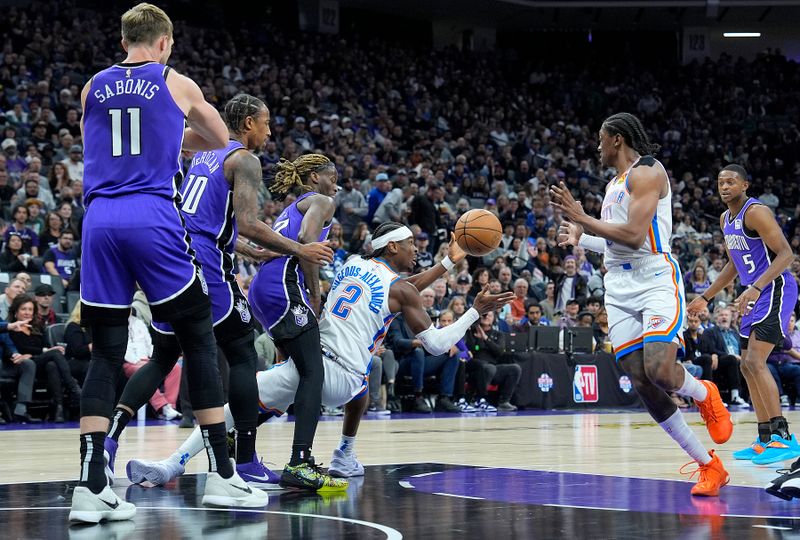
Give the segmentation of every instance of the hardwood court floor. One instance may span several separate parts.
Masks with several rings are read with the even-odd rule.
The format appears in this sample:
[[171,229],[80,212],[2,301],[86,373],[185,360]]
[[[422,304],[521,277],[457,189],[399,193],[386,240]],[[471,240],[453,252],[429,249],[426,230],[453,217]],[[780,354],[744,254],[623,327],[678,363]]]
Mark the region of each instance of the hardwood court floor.
[[[272,494],[269,506],[262,512],[220,512],[199,508],[197,495],[205,476],[189,474],[166,488],[141,488],[120,477],[114,488],[143,508],[129,530],[120,525],[67,530],[66,507],[77,473],[77,429],[0,430],[0,532],[1,538],[105,538],[112,534],[120,538],[193,538],[199,535],[224,538],[557,538],[567,536],[602,538],[640,537],[656,533],[663,538],[682,537],[780,538],[784,531],[794,537],[800,532],[800,501],[785,502],[765,494],[762,488],[780,465],[758,466],[733,460],[730,453],[749,444],[755,436],[755,415],[750,412],[734,412],[735,432],[730,442],[716,448],[732,477],[720,498],[700,499],[689,496],[690,485],[677,471],[688,459],[645,413],[622,412],[495,415],[436,415],[423,418],[364,420],[355,449],[367,469],[365,477],[353,482],[345,499]],[[132,457],[156,459],[168,456],[190,432],[173,425],[133,426],[126,432],[117,455],[117,476],[124,477],[124,464]],[[259,430],[258,453],[280,469],[288,456],[293,428],[292,422],[268,423]],[[314,449],[318,461],[327,462],[340,436],[341,421],[321,421]],[[687,413],[687,418],[703,442],[711,444],[698,413]],[[187,473],[202,473],[208,465],[203,454],[188,464]],[[800,412],[785,413],[791,423],[800,424]],[[13,527],[13,523],[25,523],[25,534]]]

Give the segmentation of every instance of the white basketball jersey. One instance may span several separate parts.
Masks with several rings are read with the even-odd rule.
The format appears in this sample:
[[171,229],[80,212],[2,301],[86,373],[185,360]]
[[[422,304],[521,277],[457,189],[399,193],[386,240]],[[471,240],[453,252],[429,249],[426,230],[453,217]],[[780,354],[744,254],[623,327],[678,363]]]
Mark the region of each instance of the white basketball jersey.
[[373,352],[378,349],[384,338],[392,321],[396,315],[389,311],[389,291],[392,284],[400,278],[381,258],[365,259],[360,256],[353,256],[344,265],[333,280],[319,324],[322,345],[338,355],[347,366],[359,373],[367,373]]
[[666,195],[658,201],[656,212],[650,224],[647,236],[642,246],[637,251],[627,247],[607,240],[604,258],[606,266],[616,263],[623,263],[659,253],[671,253],[670,240],[672,229],[672,195],[666,171],[660,162],[649,156],[641,158],[622,174],[614,178],[607,186],[601,216],[602,221],[610,223],[628,223],[628,210],[631,199],[628,180],[632,169],[638,162],[641,166],[645,164],[655,166],[661,169],[668,189]]

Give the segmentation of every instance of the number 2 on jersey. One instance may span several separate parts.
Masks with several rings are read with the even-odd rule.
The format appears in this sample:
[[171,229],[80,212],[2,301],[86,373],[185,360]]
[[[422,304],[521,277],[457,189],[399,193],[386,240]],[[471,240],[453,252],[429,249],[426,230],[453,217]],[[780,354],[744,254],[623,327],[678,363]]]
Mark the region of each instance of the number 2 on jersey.
[[350,284],[345,287],[340,297],[339,297],[331,310],[331,314],[342,319],[347,319],[352,311],[352,307],[351,306],[357,302],[363,293],[363,289],[359,286],[354,284]]

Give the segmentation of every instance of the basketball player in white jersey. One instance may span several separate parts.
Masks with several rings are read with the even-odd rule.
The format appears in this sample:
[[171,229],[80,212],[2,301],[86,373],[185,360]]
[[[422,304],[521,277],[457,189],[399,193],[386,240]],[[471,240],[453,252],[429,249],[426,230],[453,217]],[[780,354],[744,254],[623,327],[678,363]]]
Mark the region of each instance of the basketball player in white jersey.
[[[605,303],[608,313],[610,338],[619,364],[630,376],[639,395],[653,418],[699,465],[700,479],[690,492],[694,495],[715,497],[730,478],[714,451],[707,452],[667,393],[673,392],[694,398],[706,423],[711,438],[718,444],[726,442],[732,434],[732,424],[715,385],[709,381],[694,379],[676,359],[678,349],[684,347],[681,336],[685,315],[685,297],[680,268],[670,252],[672,194],[668,176],[662,164],[652,156],[659,146],[650,143],[641,123],[634,115],[619,112],[605,120],[599,134],[602,166],[615,168],[619,173],[607,186],[600,220],[588,216],[564,183],[550,188],[553,202],[571,222],[563,222],[559,232],[560,245],[581,246],[603,254],[608,272],[605,277]],[[585,230],[597,236],[586,235]]]
[[[342,444],[335,450],[329,473],[341,476],[363,475],[363,468],[353,453],[355,435],[366,403],[362,398],[368,391],[368,377],[373,351],[379,348],[395,315],[401,313],[412,332],[430,354],[437,355],[447,352],[484,313],[498,309],[514,300],[514,293],[488,294],[488,288],[478,294],[473,305],[458,321],[447,327],[436,328],[423,307],[419,294],[466,256],[454,241],[450,245],[450,255],[429,270],[405,279],[399,274],[413,271],[416,262],[417,250],[411,230],[399,223],[389,222],[377,227],[372,240],[372,253],[368,256],[352,256],[334,278],[319,324],[325,372],[322,393],[322,405],[334,407],[350,404],[343,428]],[[262,413],[282,414],[293,403],[300,375],[290,359],[258,374],[259,406]],[[137,465],[126,469],[137,473],[130,478],[133,483],[149,482],[160,486],[183,473],[185,463],[204,448],[202,437],[197,429],[170,458],[157,462],[134,460]],[[226,405],[226,417],[233,427],[233,419]]]

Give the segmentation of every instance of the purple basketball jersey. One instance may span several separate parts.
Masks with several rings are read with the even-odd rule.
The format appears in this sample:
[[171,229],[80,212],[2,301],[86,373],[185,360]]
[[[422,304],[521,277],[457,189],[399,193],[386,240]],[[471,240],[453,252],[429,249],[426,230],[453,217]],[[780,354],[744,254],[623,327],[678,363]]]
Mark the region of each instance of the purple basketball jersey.
[[[289,307],[290,289],[294,290],[299,289],[304,303],[309,304],[306,292],[303,273],[293,257],[285,256],[263,263],[251,285],[249,299],[255,315],[264,327],[269,329],[282,319]],[[286,207],[274,223],[273,230],[292,240],[297,241],[304,216],[296,207],[299,202],[316,193],[306,193],[297,198],[295,202]],[[327,237],[330,229],[329,225],[322,229],[319,240],[323,242]]]
[[754,198],[749,198],[736,216],[730,216],[730,211],[726,211],[724,215],[724,224],[723,231],[728,250],[739,275],[741,283],[746,286],[755,283],[767,269],[775,255],[769,249],[764,241],[754,232],[746,228],[744,220],[745,213],[749,207],[762,203]]
[[157,195],[173,199],[177,194],[175,178],[180,172],[180,154],[184,129],[184,115],[167,88],[165,77],[169,67],[153,62],[131,64],[117,64],[102,71],[93,77],[85,103],[84,126],[84,184],[85,198],[87,205],[96,197],[114,197],[136,193]]

